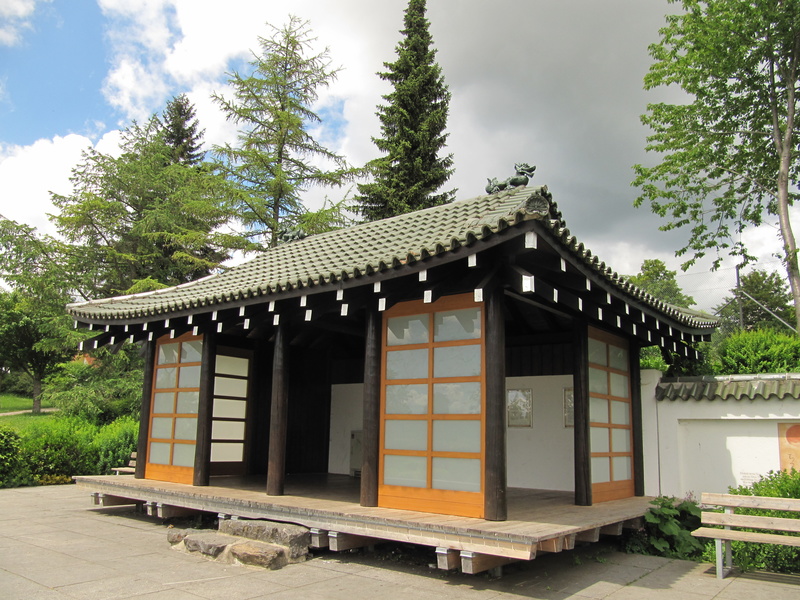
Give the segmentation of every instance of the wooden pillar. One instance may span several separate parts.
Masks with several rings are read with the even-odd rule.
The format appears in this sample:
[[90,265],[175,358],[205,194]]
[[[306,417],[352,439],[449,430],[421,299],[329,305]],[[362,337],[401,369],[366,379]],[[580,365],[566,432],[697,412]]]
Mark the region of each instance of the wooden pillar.
[[279,324],[276,329],[274,344],[272,376],[272,385],[268,458],[266,494],[275,496],[284,494],[286,453],[288,424],[288,363],[286,333],[284,324]]
[[505,396],[505,350],[504,297],[502,288],[497,287],[489,294],[485,303],[486,317],[486,353],[485,366],[486,388],[485,442],[486,446],[485,458],[485,493],[484,518],[488,520],[501,521],[507,519],[507,502]]
[[644,496],[643,428],[642,417],[641,378],[639,359],[640,347],[635,341],[631,341],[629,347],[629,364],[631,395],[631,411],[632,427],[634,495],[639,496]]
[[195,460],[193,476],[193,486],[209,486],[210,474],[211,440],[215,364],[217,351],[216,333],[210,331],[203,336],[198,413]]
[[378,505],[380,422],[381,349],[382,317],[381,313],[376,310],[367,311],[364,374],[363,428],[363,445],[360,497],[360,505],[373,507]]
[[155,368],[156,350],[156,340],[145,342],[144,365],[144,372],[142,394],[142,399],[140,411],[140,422],[137,446],[137,457],[134,477],[138,479],[143,479],[145,475],[149,437],[149,429],[153,382]]
[[588,328],[586,322],[575,322],[573,341],[573,377],[574,399],[574,452],[575,504],[583,506],[592,506],[591,468],[590,455],[589,399],[588,390]]

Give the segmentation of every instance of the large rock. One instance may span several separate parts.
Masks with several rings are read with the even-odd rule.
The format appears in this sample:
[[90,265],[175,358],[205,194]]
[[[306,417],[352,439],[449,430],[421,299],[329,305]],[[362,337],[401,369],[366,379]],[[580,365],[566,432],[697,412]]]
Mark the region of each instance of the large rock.
[[171,545],[175,545],[179,543],[185,539],[189,535],[201,533],[204,531],[196,529],[174,528],[169,528],[167,531],[167,537],[168,541]]
[[268,521],[250,520],[225,520],[219,522],[219,531],[224,534],[241,537],[286,547],[288,551],[290,560],[294,561],[303,560],[307,553],[311,541],[309,529],[296,525]]
[[237,542],[237,538],[216,532],[211,532],[207,533],[194,533],[186,536],[183,541],[186,549],[191,552],[199,552],[207,556],[214,558],[218,557],[228,546]]
[[238,561],[244,564],[259,567],[273,569],[278,569],[289,563],[286,553],[286,549],[282,546],[278,546],[254,540],[246,540],[235,544],[230,547],[230,555]]

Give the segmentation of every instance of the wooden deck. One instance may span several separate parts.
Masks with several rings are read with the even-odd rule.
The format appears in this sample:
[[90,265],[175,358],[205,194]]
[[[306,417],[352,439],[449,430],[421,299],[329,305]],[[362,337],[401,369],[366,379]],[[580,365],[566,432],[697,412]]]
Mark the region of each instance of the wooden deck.
[[572,492],[519,489],[508,490],[508,520],[498,522],[393,509],[363,507],[359,505],[359,484],[357,479],[338,475],[288,476],[285,496],[266,496],[264,478],[212,478],[210,486],[201,487],[139,479],[123,476],[83,476],[75,478],[77,484],[95,493],[96,502],[106,505],[134,501],[146,503],[150,513],[165,517],[186,509],[217,513],[225,517],[259,518],[294,523],[311,528],[315,545],[339,550],[372,544],[385,540],[406,542],[436,547],[439,566],[443,568],[461,567],[465,572],[478,572],[510,560],[532,560],[539,553],[571,549],[577,541],[596,542],[601,534],[619,535],[624,527],[637,527],[649,506],[650,497],[637,497],[603,503],[588,507],[574,506]]

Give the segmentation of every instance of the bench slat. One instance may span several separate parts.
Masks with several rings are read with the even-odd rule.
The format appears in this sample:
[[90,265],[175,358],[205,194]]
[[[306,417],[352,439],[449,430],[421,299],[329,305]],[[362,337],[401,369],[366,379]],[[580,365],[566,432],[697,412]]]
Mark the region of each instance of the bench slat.
[[772,534],[710,528],[701,527],[692,532],[692,536],[697,537],[735,541],[763,543],[800,547],[800,536],[796,536]]
[[701,518],[703,525],[719,525],[735,527],[742,527],[758,529],[769,529],[796,533],[800,533],[800,519],[796,518],[780,518],[774,517],[708,512],[703,512]]
[[702,493],[701,498],[701,504],[715,505],[729,507],[738,507],[771,510],[779,510],[796,511],[800,512],[800,499],[754,496],[748,496],[713,493]]

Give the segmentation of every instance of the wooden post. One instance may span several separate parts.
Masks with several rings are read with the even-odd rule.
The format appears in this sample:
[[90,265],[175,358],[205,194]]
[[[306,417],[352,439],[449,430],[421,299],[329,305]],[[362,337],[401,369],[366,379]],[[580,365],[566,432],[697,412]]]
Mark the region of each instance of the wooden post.
[[574,451],[575,505],[592,506],[591,470],[590,457],[590,442],[588,380],[588,328],[586,322],[576,320],[574,328],[573,347],[574,429]]
[[382,315],[377,310],[367,310],[364,375],[363,427],[363,447],[361,478],[360,499],[361,506],[378,507],[379,467],[380,412],[381,352]]
[[145,342],[144,367],[144,372],[142,392],[142,399],[140,411],[140,422],[137,446],[137,459],[134,477],[142,480],[145,476],[145,469],[148,456],[149,430],[153,380],[155,370],[156,348],[156,340]]
[[632,428],[634,495],[639,496],[644,496],[643,432],[642,414],[641,378],[639,358],[640,347],[633,339],[629,344],[629,366],[631,393],[631,410]]
[[215,364],[217,351],[216,333],[209,330],[203,337],[198,413],[195,459],[193,478],[193,486],[209,486],[210,476],[211,436]]
[[285,324],[279,324],[276,329],[274,345],[272,377],[272,387],[270,421],[270,429],[266,491],[268,495],[283,495],[284,491],[286,452],[288,425],[288,363]]
[[485,358],[486,396],[485,435],[485,490],[484,519],[498,521],[507,520],[507,503],[505,397],[505,350],[504,297],[502,288],[497,287],[489,294],[485,302],[486,320]]

